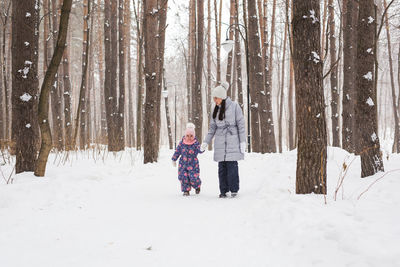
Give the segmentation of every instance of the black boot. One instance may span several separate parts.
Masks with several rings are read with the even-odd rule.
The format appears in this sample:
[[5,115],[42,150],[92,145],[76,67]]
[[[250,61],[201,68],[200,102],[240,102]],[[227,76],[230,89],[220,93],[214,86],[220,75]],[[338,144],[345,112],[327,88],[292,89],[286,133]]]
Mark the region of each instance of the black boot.
[[219,196],[219,198],[226,198],[227,197],[226,193],[221,193]]
[[185,191],[183,194],[183,196],[189,196],[190,195],[189,191]]
[[201,193],[200,192],[200,187],[196,189],[195,192],[197,194]]

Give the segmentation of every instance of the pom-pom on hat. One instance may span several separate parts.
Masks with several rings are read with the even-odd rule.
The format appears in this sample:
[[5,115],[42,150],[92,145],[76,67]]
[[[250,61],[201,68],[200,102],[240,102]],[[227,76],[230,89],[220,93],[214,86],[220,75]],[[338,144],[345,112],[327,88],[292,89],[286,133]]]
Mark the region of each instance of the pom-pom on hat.
[[185,133],[185,135],[192,134],[194,137],[195,135],[195,125],[192,123],[187,123]]
[[220,85],[216,87],[212,90],[212,95],[213,99],[215,97],[223,99],[226,99],[227,97],[227,91],[229,88],[229,83],[227,82],[222,82],[221,85]]

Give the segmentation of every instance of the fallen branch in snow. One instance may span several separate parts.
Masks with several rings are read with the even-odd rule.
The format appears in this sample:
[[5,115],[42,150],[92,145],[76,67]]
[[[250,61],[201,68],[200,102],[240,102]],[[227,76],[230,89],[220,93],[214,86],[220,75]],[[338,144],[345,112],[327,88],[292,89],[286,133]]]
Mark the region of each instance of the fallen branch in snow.
[[383,178],[388,174],[394,172],[400,171],[400,169],[394,169],[396,170],[392,170],[387,172],[379,178],[377,179],[367,187],[367,189],[360,194],[357,199],[358,200],[360,199],[362,195],[368,191],[374,184]]

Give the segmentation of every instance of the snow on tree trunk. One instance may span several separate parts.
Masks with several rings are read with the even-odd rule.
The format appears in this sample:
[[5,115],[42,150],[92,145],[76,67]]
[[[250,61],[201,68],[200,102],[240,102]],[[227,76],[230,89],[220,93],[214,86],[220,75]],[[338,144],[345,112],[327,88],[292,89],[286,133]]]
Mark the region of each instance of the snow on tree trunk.
[[154,132],[157,126],[156,123],[156,107],[161,103],[157,103],[157,82],[159,73],[157,73],[159,61],[158,60],[159,51],[158,44],[158,17],[157,0],[144,1],[144,20],[143,25],[144,41],[145,63],[146,95],[144,119],[144,127],[143,131],[148,134],[144,134],[144,164],[148,163],[157,162],[158,148],[154,135],[149,133]]
[[17,174],[26,171],[34,171],[38,147],[37,146],[37,140],[39,137],[37,115],[38,101],[37,96],[39,83],[38,78],[39,19],[39,9],[37,0],[29,0],[25,1],[14,1],[12,7],[12,74],[12,86],[12,129],[16,144],[15,150],[16,156],[16,162],[15,169]]
[[327,142],[324,99],[322,80],[322,63],[320,59],[321,48],[321,44],[320,3],[316,0],[293,1],[293,57],[295,77],[296,99],[296,125],[298,136],[297,167],[296,174],[296,194],[303,194],[311,193],[322,194],[326,194],[326,182]]
[[356,126],[359,130],[359,138],[361,162],[361,177],[366,177],[384,170],[378,135],[377,118],[377,105],[376,88],[374,88],[374,78],[375,56],[372,52],[374,48],[376,19],[374,10],[375,6],[373,0],[366,0],[359,7],[358,27],[357,48],[357,58],[356,62],[357,66],[356,87],[357,92],[356,121]]
[[342,110],[342,147],[349,152],[355,152],[356,146],[356,140],[355,115],[355,108],[357,96],[357,92],[355,88],[356,68],[357,35],[357,28],[358,6],[356,1],[347,0],[344,7],[346,11],[344,13],[343,45],[343,87]]

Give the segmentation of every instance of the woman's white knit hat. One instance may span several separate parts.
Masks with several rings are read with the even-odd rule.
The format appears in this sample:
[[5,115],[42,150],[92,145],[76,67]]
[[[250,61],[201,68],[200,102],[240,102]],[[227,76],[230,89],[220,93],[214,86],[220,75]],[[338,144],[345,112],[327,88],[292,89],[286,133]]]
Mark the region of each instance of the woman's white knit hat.
[[227,82],[222,82],[221,85],[218,86],[213,89],[211,94],[212,94],[213,99],[215,97],[223,99],[226,99],[227,97],[227,91],[229,88],[229,83]]

